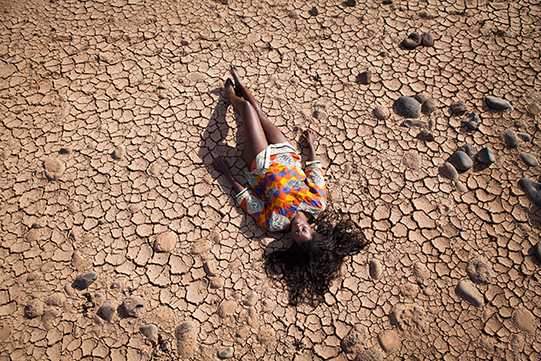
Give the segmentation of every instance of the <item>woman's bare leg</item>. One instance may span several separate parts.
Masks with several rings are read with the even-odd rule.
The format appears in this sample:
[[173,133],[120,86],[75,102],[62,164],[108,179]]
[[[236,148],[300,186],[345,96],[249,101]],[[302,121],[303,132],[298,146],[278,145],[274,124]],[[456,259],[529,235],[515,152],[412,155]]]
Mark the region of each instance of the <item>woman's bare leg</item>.
[[244,147],[243,156],[248,168],[250,168],[256,156],[269,145],[264,130],[256,112],[252,105],[247,101],[237,96],[231,79],[227,79],[225,86],[226,94],[231,102],[237,114],[239,114],[243,122],[244,138]]
[[259,105],[248,89],[243,83],[240,78],[238,71],[235,65],[231,65],[230,72],[235,82],[235,87],[242,96],[242,97],[248,101],[255,110],[263,128],[266,138],[269,144],[286,143],[291,143],[278,128],[268,120],[264,114],[263,114]]

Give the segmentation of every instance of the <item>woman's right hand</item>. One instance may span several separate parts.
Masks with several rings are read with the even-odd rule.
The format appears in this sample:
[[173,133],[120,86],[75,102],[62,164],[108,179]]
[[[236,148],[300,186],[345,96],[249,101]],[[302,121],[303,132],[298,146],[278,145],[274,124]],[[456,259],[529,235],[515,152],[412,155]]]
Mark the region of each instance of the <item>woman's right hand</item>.
[[313,143],[315,139],[315,133],[314,131],[310,129],[307,129],[303,131],[302,135],[307,142],[309,144],[313,144]]

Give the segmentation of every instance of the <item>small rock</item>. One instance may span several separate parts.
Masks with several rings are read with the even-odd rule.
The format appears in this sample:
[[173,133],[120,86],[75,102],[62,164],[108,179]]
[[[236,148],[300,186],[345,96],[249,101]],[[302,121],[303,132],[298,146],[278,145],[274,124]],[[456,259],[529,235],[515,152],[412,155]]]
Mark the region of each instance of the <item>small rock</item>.
[[507,102],[504,100],[494,97],[490,96],[486,96],[484,97],[486,105],[492,110],[499,111],[503,111],[512,109],[511,105]]
[[383,361],[383,355],[381,351],[379,349],[375,348],[371,348],[363,351],[358,354],[354,361]]
[[209,260],[204,263],[204,269],[206,274],[210,277],[214,277],[218,276],[219,272],[215,261]]
[[27,304],[24,309],[24,313],[25,317],[30,319],[42,316],[43,312],[44,304],[40,300],[34,299]]
[[356,0],[347,0],[345,3],[346,6],[351,7],[355,7],[356,5]]
[[439,168],[439,172],[446,177],[452,180],[457,180],[458,178],[458,173],[456,169],[451,163],[447,162],[446,162],[441,166]]
[[429,13],[425,10],[421,10],[418,14],[420,18],[428,20],[434,19],[434,16]]
[[230,300],[225,300],[220,306],[218,310],[218,314],[221,318],[225,318],[229,316],[234,314],[236,307],[237,306],[235,302]]
[[471,280],[475,283],[482,284],[486,284],[490,283],[492,276],[492,268],[485,260],[477,258],[472,260],[469,262],[466,270]]
[[382,276],[383,270],[381,263],[377,260],[371,260],[370,263],[370,274],[373,279],[377,280]]
[[252,306],[255,305],[256,301],[257,301],[257,297],[256,293],[252,292],[246,297],[245,301],[244,299],[244,304],[248,306]]
[[53,181],[57,181],[63,174],[65,170],[65,166],[64,165],[60,160],[56,159],[49,158],[44,161],[43,165],[46,177],[50,180]]
[[519,143],[519,139],[516,134],[513,130],[508,129],[502,133],[502,138],[505,144],[509,147],[513,148],[517,147]]
[[463,298],[476,307],[481,307],[484,303],[484,299],[475,286],[470,282],[466,280],[462,280],[458,285],[456,289],[456,293]]
[[116,306],[114,303],[110,302],[109,303],[105,303],[98,309],[97,314],[102,319],[110,322],[112,319],[116,310]]
[[491,147],[485,147],[478,152],[476,158],[480,163],[489,164],[494,163],[495,161],[494,153]]
[[178,341],[178,351],[181,357],[185,359],[190,357],[193,355],[195,342],[195,334],[196,334],[194,325],[190,322],[184,322],[175,329],[175,335]]
[[541,262],[541,241],[539,241],[534,247],[534,252],[536,255],[539,261]]
[[420,115],[421,106],[418,101],[413,98],[409,97],[400,97],[395,103],[395,108],[397,113],[402,116],[406,118],[418,118]]
[[144,309],[145,302],[141,297],[137,296],[130,296],[123,301],[123,307],[125,312],[127,316],[137,318],[139,315],[140,311]]
[[233,347],[228,347],[218,350],[217,354],[218,358],[223,359],[227,359],[232,357],[234,353],[234,351]]
[[462,171],[466,171],[472,167],[473,163],[471,159],[465,152],[461,151],[457,151],[451,155],[448,159],[447,161],[453,165],[457,169]]
[[415,95],[415,99],[422,105],[425,102],[430,98],[426,93],[419,93]]
[[72,151],[68,148],[63,148],[65,147],[61,148],[60,147],[59,154],[65,155],[66,154],[70,154],[71,152]]
[[434,38],[432,34],[428,32],[426,32],[421,35],[421,45],[427,47],[433,47],[434,45]]
[[535,103],[531,103],[527,105],[526,109],[528,113],[529,114],[533,116],[537,115],[537,114],[541,113],[541,107],[539,104]]
[[220,289],[224,287],[225,281],[220,277],[211,277],[209,278],[210,282],[210,287],[213,289]]
[[104,298],[102,294],[96,293],[92,298],[93,305],[98,308],[102,306],[104,302]]
[[151,340],[156,341],[158,340],[158,329],[157,325],[153,324],[150,324],[140,327],[140,332],[147,338]]
[[532,155],[525,153],[521,153],[520,156],[523,161],[529,166],[533,167],[537,167],[539,164],[538,160]]
[[467,111],[468,109],[467,105],[463,102],[465,101],[460,101],[453,103],[451,106],[451,111],[456,114],[461,114]]
[[425,280],[429,275],[429,271],[425,264],[424,264],[420,262],[415,262],[413,266],[413,273],[417,280]]
[[112,151],[111,156],[112,158],[118,160],[122,159],[124,156],[124,148],[122,147],[117,147]]
[[171,231],[167,231],[157,236],[157,237],[154,243],[154,247],[153,247],[156,252],[164,252],[169,253],[174,249],[176,242],[176,238],[177,238],[175,233]]
[[365,71],[357,75],[356,82],[359,84],[367,85],[371,83],[372,77],[372,73],[369,71]]
[[363,349],[368,335],[367,331],[364,327],[360,326],[354,326],[342,340],[341,345],[342,349],[347,353],[358,353]]
[[387,119],[390,115],[390,113],[388,109],[382,106],[376,106],[373,111],[373,115],[378,119],[383,120]]
[[383,350],[389,353],[393,353],[399,351],[401,345],[398,333],[393,330],[386,330],[378,335],[378,339],[379,343]]
[[421,37],[418,33],[414,32],[407,37],[407,38],[402,41],[402,45],[407,49],[411,50],[415,48],[421,44]]
[[318,109],[313,112],[312,115],[314,119],[320,120],[324,118],[325,118],[326,114],[324,111]]
[[318,7],[313,7],[310,11],[309,9],[309,13],[310,15],[315,17],[316,16],[320,13],[319,12],[317,8]]
[[45,302],[47,305],[60,307],[63,306],[63,305],[65,301],[65,296],[61,293],[53,293],[52,295],[47,298]]
[[74,282],[73,281],[72,287],[78,290],[83,290],[85,289],[97,279],[97,275],[93,272],[89,272],[82,275],[79,275]]
[[42,316],[41,319],[44,324],[48,324],[49,323],[54,319],[59,316],[60,316],[60,312],[59,312],[55,309],[49,309],[45,311],[44,311]]
[[469,129],[473,130],[477,129],[477,128],[480,123],[480,117],[475,113],[471,113],[462,120],[462,123],[466,125]]
[[519,182],[523,189],[530,198],[534,203],[541,207],[541,183],[535,182],[534,180],[527,178],[522,178]]
[[529,134],[525,133],[517,133],[517,137],[523,141],[526,142],[530,142],[531,140],[531,138]]
[[424,128],[427,127],[427,123],[424,121],[416,119],[407,119],[404,121],[404,125],[406,125],[410,127]]
[[382,3],[384,5],[392,5],[393,1],[392,3],[392,0],[383,0]]
[[519,308],[513,312],[513,316],[512,317],[515,324],[520,330],[530,333],[535,333],[537,328],[535,324],[535,318],[532,313],[528,310],[523,308]]
[[431,132],[426,129],[422,129],[420,133],[417,135],[417,139],[427,142],[430,142],[435,140],[434,136]]
[[437,108],[437,103],[433,98],[429,98],[423,103],[422,104],[422,112],[426,114],[430,114],[436,111],[438,107]]
[[475,155],[476,151],[476,149],[474,145],[467,143],[458,148],[457,150],[466,153],[469,157],[473,157]]

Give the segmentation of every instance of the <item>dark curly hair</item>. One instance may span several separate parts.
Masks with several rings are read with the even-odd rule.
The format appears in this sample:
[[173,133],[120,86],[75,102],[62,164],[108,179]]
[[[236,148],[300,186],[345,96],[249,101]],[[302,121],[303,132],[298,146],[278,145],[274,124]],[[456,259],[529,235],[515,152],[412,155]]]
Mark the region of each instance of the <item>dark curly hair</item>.
[[315,233],[312,240],[298,244],[294,242],[292,246],[286,250],[279,250],[266,255],[264,265],[269,277],[280,280],[285,285],[289,292],[289,303],[294,306],[306,301],[314,306],[324,300],[324,295],[329,289],[331,283],[337,276],[346,257],[357,253],[367,246],[368,242],[359,228],[349,217],[340,212],[328,210],[315,221]]

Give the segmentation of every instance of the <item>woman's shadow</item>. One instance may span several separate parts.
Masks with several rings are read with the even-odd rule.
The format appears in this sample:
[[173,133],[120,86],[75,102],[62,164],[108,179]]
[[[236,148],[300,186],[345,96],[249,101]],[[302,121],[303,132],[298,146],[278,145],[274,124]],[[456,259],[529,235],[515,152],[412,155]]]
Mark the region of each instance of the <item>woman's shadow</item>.
[[[229,205],[238,209],[242,214],[242,220],[239,228],[245,235],[249,239],[256,239],[261,242],[267,235],[265,230],[257,224],[253,218],[247,214],[236,204],[235,195],[230,184],[224,176],[214,168],[212,160],[220,156],[227,157],[231,172],[235,179],[244,186],[247,186],[245,179],[244,170],[246,166],[243,156],[243,150],[244,138],[242,128],[242,121],[239,116],[235,115],[234,118],[236,130],[235,139],[228,137],[230,133],[230,127],[227,122],[228,109],[230,105],[229,99],[225,96],[223,88],[215,88],[209,92],[219,96],[215,107],[212,113],[208,124],[203,134],[198,154],[208,172],[217,180],[224,193],[230,195],[229,201]],[[273,252],[275,250],[289,246],[291,242],[284,233],[276,232],[270,232],[269,236],[273,239],[270,243],[262,242],[266,244],[265,253]],[[233,142],[236,146],[228,144]]]

